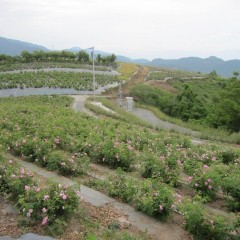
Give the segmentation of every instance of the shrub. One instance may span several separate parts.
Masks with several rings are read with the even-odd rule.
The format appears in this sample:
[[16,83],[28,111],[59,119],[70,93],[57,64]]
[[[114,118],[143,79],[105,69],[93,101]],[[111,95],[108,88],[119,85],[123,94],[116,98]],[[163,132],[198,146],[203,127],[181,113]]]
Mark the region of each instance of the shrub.
[[24,219],[24,223],[28,225],[36,223],[42,223],[42,225],[46,225],[52,229],[57,230],[64,226],[64,224],[72,215],[78,208],[79,203],[78,198],[75,192],[72,188],[65,187],[52,183],[47,188],[41,189],[35,186],[30,186],[30,189],[24,193],[20,195],[17,204]]
[[155,181],[150,181],[146,180],[141,183],[140,188],[137,195],[135,200],[136,208],[141,211],[151,216],[153,216],[165,221],[172,211],[173,197],[173,193],[171,189],[165,184],[162,183],[160,184]]
[[214,199],[221,186],[222,181],[222,177],[227,173],[228,167],[225,165],[221,164],[217,165],[214,165],[210,167],[206,166],[208,165],[203,165],[203,167],[196,172],[193,176],[191,182],[190,180],[190,185],[208,201]]
[[[227,176],[223,178],[222,183],[222,188],[225,193],[229,195],[230,195],[230,197],[227,201],[228,208],[233,211],[240,211],[240,172],[239,168],[235,168],[232,174]],[[233,167],[235,167],[234,165]]]
[[230,149],[226,149],[222,151],[219,154],[219,159],[221,159],[224,164],[234,163],[235,160],[239,157],[237,153],[234,150]]
[[66,222],[78,208],[79,203],[78,196],[81,192],[76,191],[72,188],[55,184],[56,183],[48,183],[45,187],[41,188],[38,184],[36,179],[32,173],[25,170],[25,168],[19,166],[12,160],[7,161],[0,156],[1,163],[0,164],[0,174],[1,192],[6,193],[11,199],[17,203],[16,205],[20,210],[22,217],[22,223],[26,225],[41,224],[46,225],[51,231],[61,233]]
[[128,177],[127,176],[123,171],[119,169],[117,172],[117,174],[113,179],[112,177],[108,180],[106,181],[107,189],[108,194],[110,194],[110,196],[117,197],[128,203],[129,202],[131,203],[134,199],[137,193],[138,189],[138,182],[134,178]]
[[190,233],[194,235],[194,239],[201,240],[203,239],[208,240],[221,240],[232,239],[230,236],[234,227],[234,225],[228,223],[225,218],[218,216],[209,216],[205,211],[201,204],[197,202],[190,202],[189,200],[185,200],[181,206],[181,210],[183,214],[185,222],[185,227]]
[[169,184],[176,185],[177,181],[178,181],[180,169],[178,167],[176,163],[176,159],[173,158],[175,157],[167,157],[167,159],[163,156],[158,157],[154,155],[150,154],[145,154],[147,155],[142,156],[141,160],[142,164],[142,176],[145,178],[154,178],[158,179],[162,182]]

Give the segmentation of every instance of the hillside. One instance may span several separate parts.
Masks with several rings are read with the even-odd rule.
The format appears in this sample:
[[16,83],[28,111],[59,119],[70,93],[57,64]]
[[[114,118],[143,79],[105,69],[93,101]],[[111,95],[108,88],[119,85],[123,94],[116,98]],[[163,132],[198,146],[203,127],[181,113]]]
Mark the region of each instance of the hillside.
[[189,58],[171,59],[167,60],[158,58],[153,60],[146,65],[154,66],[158,66],[177,69],[181,70],[198,72],[205,73],[209,73],[214,70],[220,75],[226,77],[231,77],[233,72],[236,71],[240,71],[240,60],[233,60],[225,61],[219,58],[215,57],[210,57],[205,59],[194,57],[187,57]]
[[16,40],[0,37],[0,54],[5,54],[13,56],[21,53],[21,51],[26,50],[31,52],[33,51],[40,50],[49,51],[48,49],[43,46],[22,41]]

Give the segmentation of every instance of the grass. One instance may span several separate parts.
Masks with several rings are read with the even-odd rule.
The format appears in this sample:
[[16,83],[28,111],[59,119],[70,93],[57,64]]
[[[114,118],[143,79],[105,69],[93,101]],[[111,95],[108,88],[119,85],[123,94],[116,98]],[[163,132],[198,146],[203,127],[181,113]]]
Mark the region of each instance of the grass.
[[138,107],[147,109],[153,112],[158,118],[186,128],[190,129],[194,131],[198,131],[201,133],[198,137],[202,139],[217,141],[228,143],[240,144],[240,133],[229,133],[228,131],[224,130],[211,128],[198,124],[195,122],[185,122],[179,119],[171,117],[165,114],[155,107],[138,103],[136,103],[137,108]]
[[[92,104],[91,103],[90,101],[87,101],[85,105],[88,109],[99,115],[103,115],[109,117],[131,123],[136,124],[139,126],[146,127],[150,127],[150,124],[140,119],[130,112],[128,112],[124,110],[119,107],[112,101],[106,98],[102,97],[98,98],[97,97],[97,101],[101,102],[104,106],[110,109],[116,113],[117,114],[114,114],[103,109]],[[89,100],[93,99],[91,98],[87,99]]]
[[203,79],[185,79],[187,80],[180,79],[168,80],[169,85],[181,91],[183,91],[184,87],[185,84],[189,85],[192,91],[197,94],[200,100],[210,104],[218,97],[220,92],[226,85],[228,80],[227,79],[219,78],[211,78],[207,77]]
[[137,66],[135,64],[127,63],[119,63],[119,66],[117,70],[121,75],[118,77],[122,80],[129,80],[130,76],[135,72],[137,71]]

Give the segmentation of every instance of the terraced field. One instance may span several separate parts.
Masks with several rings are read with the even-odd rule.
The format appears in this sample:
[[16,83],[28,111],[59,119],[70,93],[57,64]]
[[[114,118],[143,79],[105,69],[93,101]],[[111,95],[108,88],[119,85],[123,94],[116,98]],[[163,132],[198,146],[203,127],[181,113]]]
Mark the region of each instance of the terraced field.
[[[180,213],[185,223],[184,227],[196,237],[203,239],[234,239],[239,233],[239,225],[235,224],[239,211],[239,169],[240,153],[238,147],[211,144],[211,145],[194,146],[187,137],[162,131],[155,131],[117,120],[107,119],[94,119],[86,115],[74,112],[70,107],[73,99],[65,97],[45,97],[10,98],[0,99],[0,125],[1,131],[0,142],[1,150],[4,155],[8,152],[40,166],[67,176],[74,176],[87,184],[127,203],[146,214],[154,217],[163,221],[170,221],[175,212]],[[7,193],[12,196],[18,192],[17,204],[23,212],[23,217],[27,217],[26,212],[31,213],[40,208],[50,209],[55,203],[49,205],[43,201],[41,206],[34,205],[32,201],[39,196],[51,196],[51,188],[39,193],[35,191],[36,184],[21,178],[12,179],[12,175],[26,174],[21,170],[12,169],[9,161],[1,160],[1,191]],[[114,169],[121,168],[111,172],[107,178],[87,181],[81,177],[89,172],[89,163],[99,164]],[[74,190],[60,190],[60,199],[56,198],[57,201],[69,199],[66,206],[66,214],[71,214],[71,209],[75,207]],[[65,210],[63,208],[59,213],[48,211],[49,226],[57,224],[54,219],[60,219]],[[40,223],[47,215],[43,214],[41,219],[34,217],[29,219],[29,223]],[[33,194],[34,198],[28,198],[28,189]]]

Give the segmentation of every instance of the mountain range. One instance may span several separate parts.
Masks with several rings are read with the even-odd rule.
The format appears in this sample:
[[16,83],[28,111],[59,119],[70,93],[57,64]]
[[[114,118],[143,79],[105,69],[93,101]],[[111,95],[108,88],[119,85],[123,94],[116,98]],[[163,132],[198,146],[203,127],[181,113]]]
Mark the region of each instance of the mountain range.
[[[208,58],[203,59],[198,57],[189,57],[177,59],[165,59],[157,58],[152,60],[144,59],[132,59],[125,56],[117,55],[117,61],[122,62],[127,62],[145,65],[152,66],[157,66],[176,69],[190,71],[194,72],[209,73],[214,70],[220,75],[226,77],[231,77],[233,72],[236,71],[240,72],[240,60],[233,60],[225,61],[219,58],[212,56]],[[43,46],[22,41],[16,40],[0,37],[0,54],[6,54],[11,56],[18,55],[24,50],[30,51],[30,52],[38,50],[49,51],[53,51]],[[81,48],[77,47],[73,47],[68,49],[63,49],[65,50],[75,52],[82,50]],[[95,54],[110,55],[111,53],[106,52],[98,50],[95,50]],[[92,50],[87,50],[85,51],[89,52]]]

